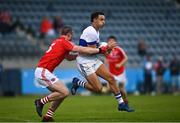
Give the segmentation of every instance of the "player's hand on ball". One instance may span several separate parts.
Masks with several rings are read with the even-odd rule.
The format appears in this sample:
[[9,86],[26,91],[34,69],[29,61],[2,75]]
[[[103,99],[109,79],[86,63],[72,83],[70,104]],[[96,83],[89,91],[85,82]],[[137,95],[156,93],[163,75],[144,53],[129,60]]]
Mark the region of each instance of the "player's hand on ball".
[[118,45],[117,44],[116,42],[111,42],[107,43],[105,42],[101,42],[99,47],[100,49],[100,53],[101,53],[106,55],[110,53],[112,49],[113,48]]

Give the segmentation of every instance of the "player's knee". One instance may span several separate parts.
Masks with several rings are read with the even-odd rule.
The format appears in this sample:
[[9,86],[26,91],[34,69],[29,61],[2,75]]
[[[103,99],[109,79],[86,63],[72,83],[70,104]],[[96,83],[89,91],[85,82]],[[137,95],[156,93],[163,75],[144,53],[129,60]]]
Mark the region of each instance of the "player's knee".
[[65,99],[65,97],[69,96],[69,92],[70,91],[67,90],[63,91],[62,95]]
[[115,77],[114,79],[113,75],[109,75],[108,78],[108,82],[110,83],[114,83],[115,81]]
[[64,90],[59,92],[59,98],[67,98],[65,97],[69,96],[69,92],[68,89],[66,89]]
[[95,88],[95,92],[100,93],[102,90],[102,86],[98,86]]

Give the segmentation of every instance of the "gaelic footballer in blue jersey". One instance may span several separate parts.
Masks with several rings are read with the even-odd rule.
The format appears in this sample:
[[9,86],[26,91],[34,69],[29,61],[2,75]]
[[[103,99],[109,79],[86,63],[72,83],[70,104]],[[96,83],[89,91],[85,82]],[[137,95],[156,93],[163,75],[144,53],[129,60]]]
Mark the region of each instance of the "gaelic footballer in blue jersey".
[[[75,95],[78,88],[80,86],[87,89],[91,91],[97,92],[101,92],[102,90],[102,85],[99,79],[98,80],[98,76],[101,77],[107,81],[108,81],[111,91],[113,92],[118,103],[118,110],[122,111],[126,111],[131,112],[132,110],[126,105],[125,104],[123,100],[119,89],[113,76],[107,69],[101,60],[98,59],[98,55],[91,55],[79,54],[79,55],[77,58],[77,65],[80,72],[84,77],[87,81],[82,81],[75,77],[72,82],[73,84],[71,91],[72,95]],[[105,24],[105,16],[103,12],[95,12],[91,14],[91,25],[84,29],[83,32],[80,37],[79,44],[80,45],[86,47],[88,47],[97,48],[99,44],[100,41],[99,34],[100,36],[99,31]],[[110,47],[109,49],[111,49],[114,47]],[[108,44],[108,47],[109,47],[110,44]]]

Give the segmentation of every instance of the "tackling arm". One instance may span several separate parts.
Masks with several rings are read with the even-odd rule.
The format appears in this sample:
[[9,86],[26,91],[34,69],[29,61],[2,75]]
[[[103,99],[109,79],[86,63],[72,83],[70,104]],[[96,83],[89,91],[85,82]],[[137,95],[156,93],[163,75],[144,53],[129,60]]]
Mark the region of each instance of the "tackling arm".
[[87,47],[77,46],[75,45],[72,50],[73,51],[86,54],[94,54],[101,53],[105,53],[107,49],[103,48],[95,48]]

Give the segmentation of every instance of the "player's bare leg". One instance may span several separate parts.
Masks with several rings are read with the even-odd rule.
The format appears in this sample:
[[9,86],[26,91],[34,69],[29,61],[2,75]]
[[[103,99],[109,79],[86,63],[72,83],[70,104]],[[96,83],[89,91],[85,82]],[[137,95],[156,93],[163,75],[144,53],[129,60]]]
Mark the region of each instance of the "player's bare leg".
[[50,105],[48,110],[46,114],[43,118],[43,121],[51,121],[54,113],[59,106],[63,101],[69,94],[69,92],[65,85],[61,82],[59,82],[61,81],[57,82],[54,84],[48,87],[49,90],[53,92],[59,93],[59,95],[55,97],[51,97],[55,99],[51,102],[51,105]]
[[99,80],[96,74],[97,73],[93,73],[91,74],[85,78],[89,81],[88,82],[77,79],[79,78],[74,78],[73,81],[73,85],[71,89],[72,96],[73,95],[75,95],[78,88],[80,86],[94,92],[101,92],[102,88],[102,85]]
[[124,102],[118,86],[116,83],[116,81],[112,74],[108,71],[104,64],[102,64],[98,69],[96,72],[98,76],[99,76],[108,81],[109,85],[109,86],[111,90],[114,94],[116,99],[117,100],[119,105],[118,106],[118,110],[123,111],[131,112],[135,110],[131,109],[126,105],[125,104]]
[[[126,90],[125,89],[125,84],[124,83],[126,82],[121,82],[119,85],[120,91],[122,95],[124,101],[127,106],[129,107],[129,104],[127,103],[129,103]],[[131,107],[132,111],[136,111],[132,108]]]
[[39,116],[42,117],[42,111],[45,104],[55,100],[57,99],[57,96],[58,98],[60,94],[57,92],[53,92],[47,96],[40,99],[35,100],[35,102],[36,110]]
[[[79,86],[80,86],[94,92],[101,92],[102,88],[102,86],[101,82],[100,82],[98,77],[96,73],[93,73],[91,74],[87,76],[86,75],[86,80],[87,78],[88,82],[82,81],[77,78],[74,78],[73,81],[73,85],[71,89],[72,95],[75,95],[76,91],[78,87]],[[109,76],[105,78],[107,81],[107,78],[109,82],[110,81],[112,83],[113,80],[114,82],[115,85],[111,85],[113,84],[110,85],[111,90],[113,90],[114,94],[118,94],[119,93],[119,89],[118,86],[117,86],[113,76],[108,72],[109,73],[104,75],[107,76],[107,75]],[[96,70],[97,74],[99,69],[101,69],[102,64],[97,71]],[[103,68],[101,71],[104,71]],[[105,68],[104,64],[103,67],[104,68]],[[104,74],[103,72],[100,73]],[[112,80],[110,80],[111,78]]]
[[109,85],[109,86],[111,90],[115,95],[119,93],[120,91],[118,85],[117,85],[115,80],[113,76],[107,69],[103,63],[98,69],[96,72],[98,76],[99,76],[108,81]]
[[126,91],[124,85],[124,83],[120,83],[119,85],[120,91],[122,95],[123,99],[126,104],[128,104],[127,92]]
[[[69,92],[65,85],[60,81],[59,81],[55,83],[54,84],[49,86],[50,87],[46,87],[52,92],[49,96],[48,94],[49,100],[50,103],[51,101],[51,104],[46,114],[43,118],[43,121],[51,121],[53,120],[52,117],[54,113],[58,107],[69,94]],[[42,115],[42,110],[41,113]]]
[[88,80],[88,83],[86,83],[85,88],[94,92],[101,92],[102,88],[102,85],[100,81],[99,80],[98,75],[97,77],[96,73],[92,73],[94,74],[90,74],[89,77],[88,75],[86,79]]

